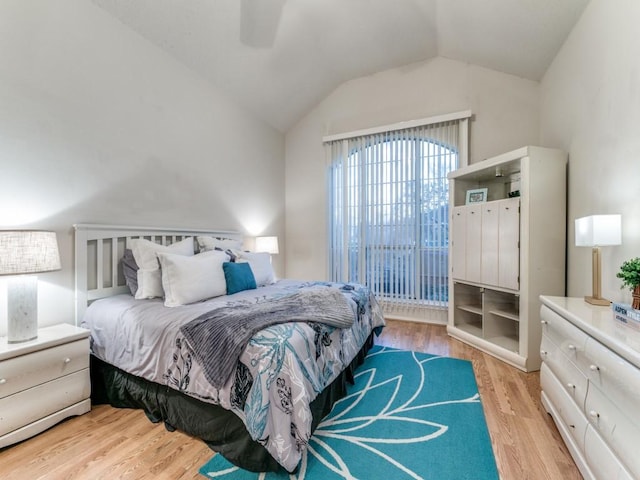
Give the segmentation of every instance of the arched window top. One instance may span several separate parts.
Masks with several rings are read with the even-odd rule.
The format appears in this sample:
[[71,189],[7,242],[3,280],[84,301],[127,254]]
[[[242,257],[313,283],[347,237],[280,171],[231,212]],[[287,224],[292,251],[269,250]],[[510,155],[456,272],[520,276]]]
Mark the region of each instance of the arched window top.
[[461,149],[466,152],[466,142],[460,142],[459,121],[450,121],[442,124],[421,126],[386,132],[378,132],[335,141],[328,144],[330,197],[330,279],[337,281],[354,281],[368,285],[383,302],[394,304],[424,304],[445,306],[448,298],[448,225],[449,185],[447,174],[459,167]]

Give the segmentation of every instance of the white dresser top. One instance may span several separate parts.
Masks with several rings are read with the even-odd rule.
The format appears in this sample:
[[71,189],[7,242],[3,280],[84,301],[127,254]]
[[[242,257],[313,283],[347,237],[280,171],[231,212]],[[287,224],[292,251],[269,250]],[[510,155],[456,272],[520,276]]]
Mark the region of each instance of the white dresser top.
[[640,331],[615,320],[610,306],[596,306],[586,303],[583,298],[546,296],[540,296],[542,303],[571,322],[586,333],[600,342],[611,350],[640,369]]

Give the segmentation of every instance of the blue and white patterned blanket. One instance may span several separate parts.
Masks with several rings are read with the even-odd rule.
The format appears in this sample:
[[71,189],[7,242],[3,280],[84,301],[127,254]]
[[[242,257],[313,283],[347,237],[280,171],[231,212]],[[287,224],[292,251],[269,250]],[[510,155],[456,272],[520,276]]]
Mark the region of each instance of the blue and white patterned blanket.
[[[100,359],[134,375],[162,384],[204,401],[217,404],[236,413],[244,422],[252,438],[261,443],[284,468],[290,471],[296,468],[311,435],[312,416],[309,405],[322,390],[336,378],[355,356],[373,330],[384,325],[382,313],[373,295],[364,286],[282,280],[273,285],[178,308],[165,308],[161,299],[137,300],[128,295],[121,295],[94,302],[88,309],[82,325],[91,330],[92,353]],[[340,289],[343,295],[355,303],[353,325],[348,330],[312,322],[293,322],[274,325],[258,332],[251,339],[242,354],[232,376],[221,389],[211,386],[179,328],[207,312],[220,308],[255,303],[292,294],[300,289],[318,285],[332,286]]]
[[268,299],[260,299],[254,303],[242,302],[227,307],[217,308],[202,315],[181,327],[181,331],[195,357],[202,367],[207,378],[214,387],[222,388],[234,372],[239,358],[249,341],[256,333],[273,325],[289,322],[312,322],[346,329],[354,324],[355,318],[356,303],[339,289],[325,286],[316,286],[312,288],[302,288],[289,295]]

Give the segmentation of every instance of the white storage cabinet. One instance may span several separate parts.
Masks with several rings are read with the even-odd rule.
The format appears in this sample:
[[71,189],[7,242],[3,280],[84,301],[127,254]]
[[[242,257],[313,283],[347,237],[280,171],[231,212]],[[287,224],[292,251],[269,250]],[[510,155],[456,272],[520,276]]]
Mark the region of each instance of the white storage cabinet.
[[[450,190],[450,266],[448,333],[525,371],[534,371],[540,368],[539,348],[541,339],[539,316],[541,294],[565,295],[566,175],[566,154],[558,150],[529,146],[457,170],[449,174]],[[466,205],[467,191],[487,188],[487,202]]]

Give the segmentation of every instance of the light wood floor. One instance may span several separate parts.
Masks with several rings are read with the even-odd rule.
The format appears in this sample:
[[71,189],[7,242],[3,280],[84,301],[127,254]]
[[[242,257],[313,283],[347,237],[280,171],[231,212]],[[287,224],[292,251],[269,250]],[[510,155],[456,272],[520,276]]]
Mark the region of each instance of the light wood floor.
[[[214,454],[202,442],[178,432],[167,432],[162,424],[152,424],[141,411],[114,408],[100,404],[83,416],[71,418],[33,438],[0,451],[0,476],[3,480],[140,479],[170,480],[187,479],[204,479],[196,471]],[[581,479],[580,475],[551,419],[542,408],[540,401],[539,374],[521,372],[446,335],[445,327],[388,320],[388,325],[376,343],[389,346],[467,359],[473,364],[499,470],[503,480],[541,479],[560,480]],[[452,454],[453,461],[464,461],[464,448]]]

